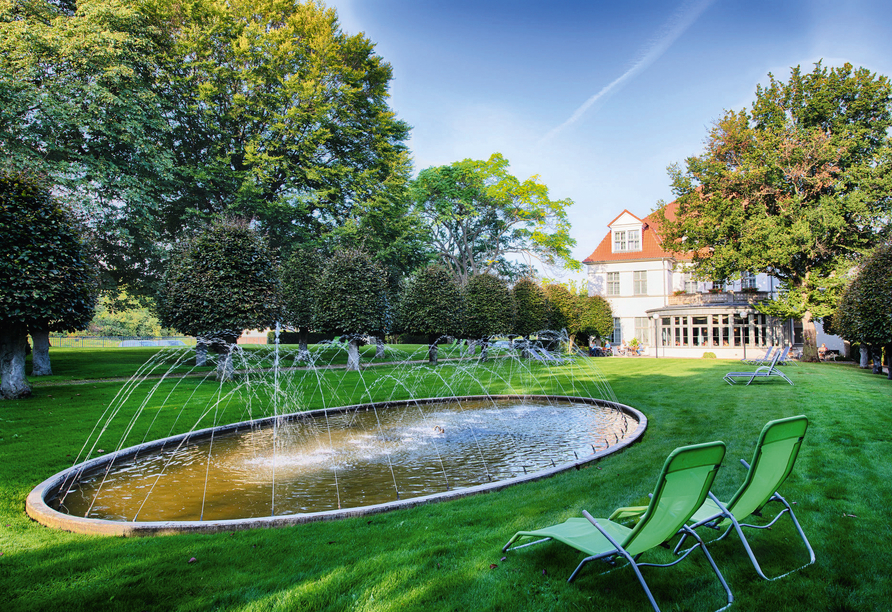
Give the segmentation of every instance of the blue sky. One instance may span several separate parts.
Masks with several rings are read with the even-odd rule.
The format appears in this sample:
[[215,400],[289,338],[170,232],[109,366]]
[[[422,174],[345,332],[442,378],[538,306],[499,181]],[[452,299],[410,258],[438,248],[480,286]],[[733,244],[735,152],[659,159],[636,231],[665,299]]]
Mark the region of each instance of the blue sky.
[[410,143],[416,171],[466,158],[485,159],[494,152],[502,152],[518,179],[539,174],[554,198],[571,198],[575,203],[569,211],[578,260],[590,255],[607,230],[606,226],[623,208],[644,217],[659,201],[672,199],[665,166],[701,151],[708,127],[727,110],[749,107],[758,83],[765,83],[769,72],[785,80],[792,66],[801,65],[806,72],[820,59],[827,67],[849,62],[892,77],[892,8],[887,0],[844,1],[724,0],[528,1],[327,0],[327,4],[336,8],[345,32],[364,32],[376,45],[377,52],[394,67],[391,108],[413,127]]

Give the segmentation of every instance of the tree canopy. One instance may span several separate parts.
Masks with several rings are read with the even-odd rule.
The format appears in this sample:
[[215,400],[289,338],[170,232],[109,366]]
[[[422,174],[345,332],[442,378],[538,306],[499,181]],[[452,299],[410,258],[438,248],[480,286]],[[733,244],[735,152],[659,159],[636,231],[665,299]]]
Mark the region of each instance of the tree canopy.
[[859,267],[856,275],[844,291],[841,297],[839,307],[833,319],[834,330],[849,341],[879,346],[887,346],[887,351],[892,348],[892,317],[889,312],[892,307],[892,244],[888,243],[877,248]]
[[827,68],[818,63],[809,74],[795,67],[786,83],[769,74],[769,86],[758,87],[752,109],[726,113],[710,130],[703,154],[687,158],[685,168],[669,167],[677,208],[672,216],[664,206],[658,214],[665,246],[692,256],[695,271],[701,278],[725,280],[739,276],[743,271],[769,273],[781,281],[779,298],[762,306],[764,311],[778,316],[803,318],[807,356],[816,354],[813,318],[831,314],[844,281],[838,270],[875,244],[888,231],[892,186],[892,150],[887,132],[892,123],[892,88],[888,78],[848,64],[838,68]]
[[485,161],[467,159],[445,166],[423,169],[412,185],[412,196],[417,212],[429,225],[429,237],[436,255],[464,286],[473,275],[493,272],[508,277],[519,276],[528,269],[511,261],[510,256],[516,255],[538,260],[548,265],[559,265],[578,270],[580,265],[570,254],[575,242],[570,236],[566,209],[574,203],[570,199],[550,200],[547,186],[535,176],[522,182],[508,172],[509,162],[498,152]]
[[530,278],[522,278],[512,286],[512,294],[516,309],[514,332],[526,338],[532,334],[548,328],[548,305],[545,293],[541,286],[534,280]]
[[62,331],[84,329],[92,319],[96,298],[96,279],[93,262],[89,260],[80,227],[71,213],[52,197],[48,186],[32,174],[0,172],[0,278],[0,359],[3,363],[1,395],[5,397],[23,397],[30,393],[24,374],[25,345],[28,329],[57,330]]
[[256,220],[269,236],[272,247],[279,248],[314,237],[346,217],[353,205],[372,199],[403,168],[408,126],[396,118],[388,105],[391,66],[374,52],[374,44],[362,34],[346,35],[340,28],[335,10],[314,2],[204,0],[193,4],[171,3],[165,8],[174,41],[165,65],[171,76],[171,128],[176,158],[174,173],[178,179],[168,204],[168,219],[175,223],[184,217],[230,212]]
[[30,0],[0,3],[0,163],[6,167],[27,168],[46,175],[60,198],[86,219],[96,247],[102,252],[97,264],[117,282],[130,283],[139,278],[160,276],[162,251],[155,222],[159,214],[159,182],[168,177],[172,161],[159,86],[163,42],[143,3],[117,0],[81,0],[75,4]]
[[277,263],[263,237],[246,222],[237,220],[220,220],[181,244],[170,260],[159,305],[162,324],[176,329],[180,332],[207,340],[217,351],[228,352],[244,329],[263,329],[274,324],[280,312]]
[[465,315],[463,325],[465,337],[476,340],[487,340],[490,336],[508,333],[512,332],[515,309],[512,295],[504,280],[491,274],[477,274],[470,278],[464,288]]
[[359,366],[358,347],[359,337],[367,335],[383,335],[390,331],[391,317],[388,298],[386,272],[366,252],[355,249],[341,249],[332,254],[325,263],[318,278],[318,285],[315,292],[313,319],[317,331],[346,335],[350,344],[350,355],[348,359],[348,370],[357,370]]
[[408,125],[397,119],[388,105],[392,71],[363,34],[349,35],[341,30],[335,11],[315,2],[197,0],[188,4],[169,0],[82,0],[74,4],[28,0],[0,5],[0,160],[12,167],[35,167],[48,174],[64,201],[77,205],[94,233],[104,269],[112,280],[146,294],[156,290],[166,255],[182,229],[203,228],[215,215],[233,215],[252,220],[273,246],[288,255],[293,244],[317,240],[348,219],[362,217],[361,206],[406,183]]
[[608,301],[603,297],[598,295],[592,296],[584,295],[580,295],[578,299],[580,300],[580,320],[579,332],[588,336],[602,339],[606,338],[612,334],[614,326],[612,310]]
[[432,264],[416,273],[408,279],[400,299],[398,321],[400,330],[413,334],[422,334],[428,337],[429,347],[429,361],[436,365],[436,343],[442,336],[459,336],[462,331],[463,302],[461,288],[454,276],[441,264]]

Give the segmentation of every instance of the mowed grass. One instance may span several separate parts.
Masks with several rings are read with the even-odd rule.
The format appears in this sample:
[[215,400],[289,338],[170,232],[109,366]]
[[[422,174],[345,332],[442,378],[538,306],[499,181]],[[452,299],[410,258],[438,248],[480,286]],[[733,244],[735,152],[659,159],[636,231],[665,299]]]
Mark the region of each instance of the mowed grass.
[[[590,564],[572,585],[565,581],[583,555],[559,543],[548,543],[503,555],[501,548],[514,532],[553,524],[586,510],[605,517],[616,507],[644,503],[667,454],[677,446],[719,439],[728,445],[728,458],[713,487],[721,499],[734,493],[744,473],[737,460],[750,457],[759,432],[767,420],[804,413],[811,421],[799,462],[781,492],[792,503],[817,555],[816,564],[771,583],[758,579],[734,535],[709,547],[735,595],[734,610],[887,610],[892,589],[889,510],[892,506],[890,416],[892,383],[847,364],[802,364],[785,369],[795,388],[780,379],[731,388],[720,379],[724,373],[741,365],[727,360],[596,359],[618,400],[644,411],[650,426],[641,442],[590,467],[498,492],[392,513],[278,529],[134,539],[83,536],[49,529],[34,523],[24,513],[24,498],[37,483],[69,466],[103,413],[124,386],[119,382],[84,382],[83,375],[68,369],[54,351],[54,372],[81,384],[36,387],[32,400],[0,403],[0,609],[5,610],[601,610],[645,610],[649,605],[630,569]],[[671,569],[644,569],[646,578],[663,610],[713,610],[723,605],[723,592],[700,554]],[[753,533],[750,540],[766,572],[773,576],[803,565],[808,557],[789,520],[783,519],[770,531]],[[190,380],[164,382],[145,408],[156,417],[157,437],[195,420],[172,409],[192,396],[215,393],[216,385]],[[374,380],[383,380],[375,392],[394,395],[401,387],[385,366],[364,371],[363,378],[334,369],[319,376],[319,388],[326,389],[326,403],[349,402]],[[73,369],[124,371],[119,350],[109,350],[71,356]],[[558,391],[568,388],[567,368],[539,368],[541,383]],[[111,420],[107,439],[121,439],[128,419]],[[505,381],[497,373],[478,377],[495,388]],[[671,553],[660,549],[648,560],[668,562]],[[454,365],[429,370],[432,380]],[[244,413],[234,409],[230,421]]]

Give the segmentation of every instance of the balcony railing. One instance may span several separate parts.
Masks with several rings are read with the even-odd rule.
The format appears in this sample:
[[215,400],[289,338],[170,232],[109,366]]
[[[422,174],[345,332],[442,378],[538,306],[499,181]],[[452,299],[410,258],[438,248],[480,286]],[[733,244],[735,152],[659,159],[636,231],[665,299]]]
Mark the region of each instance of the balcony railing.
[[724,291],[726,292],[708,293],[693,293],[668,296],[668,305],[689,305],[694,306],[715,304],[746,303],[752,304],[768,299],[771,295],[767,292],[744,293],[742,292]]

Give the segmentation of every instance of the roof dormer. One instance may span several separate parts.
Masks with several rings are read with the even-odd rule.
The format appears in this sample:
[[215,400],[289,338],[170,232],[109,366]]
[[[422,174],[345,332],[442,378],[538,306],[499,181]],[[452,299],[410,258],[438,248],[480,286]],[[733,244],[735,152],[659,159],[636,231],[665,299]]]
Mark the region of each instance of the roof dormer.
[[642,220],[625,209],[623,212],[608,225],[611,229],[612,253],[622,253],[637,252],[642,250],[642,233],[644,224]]

